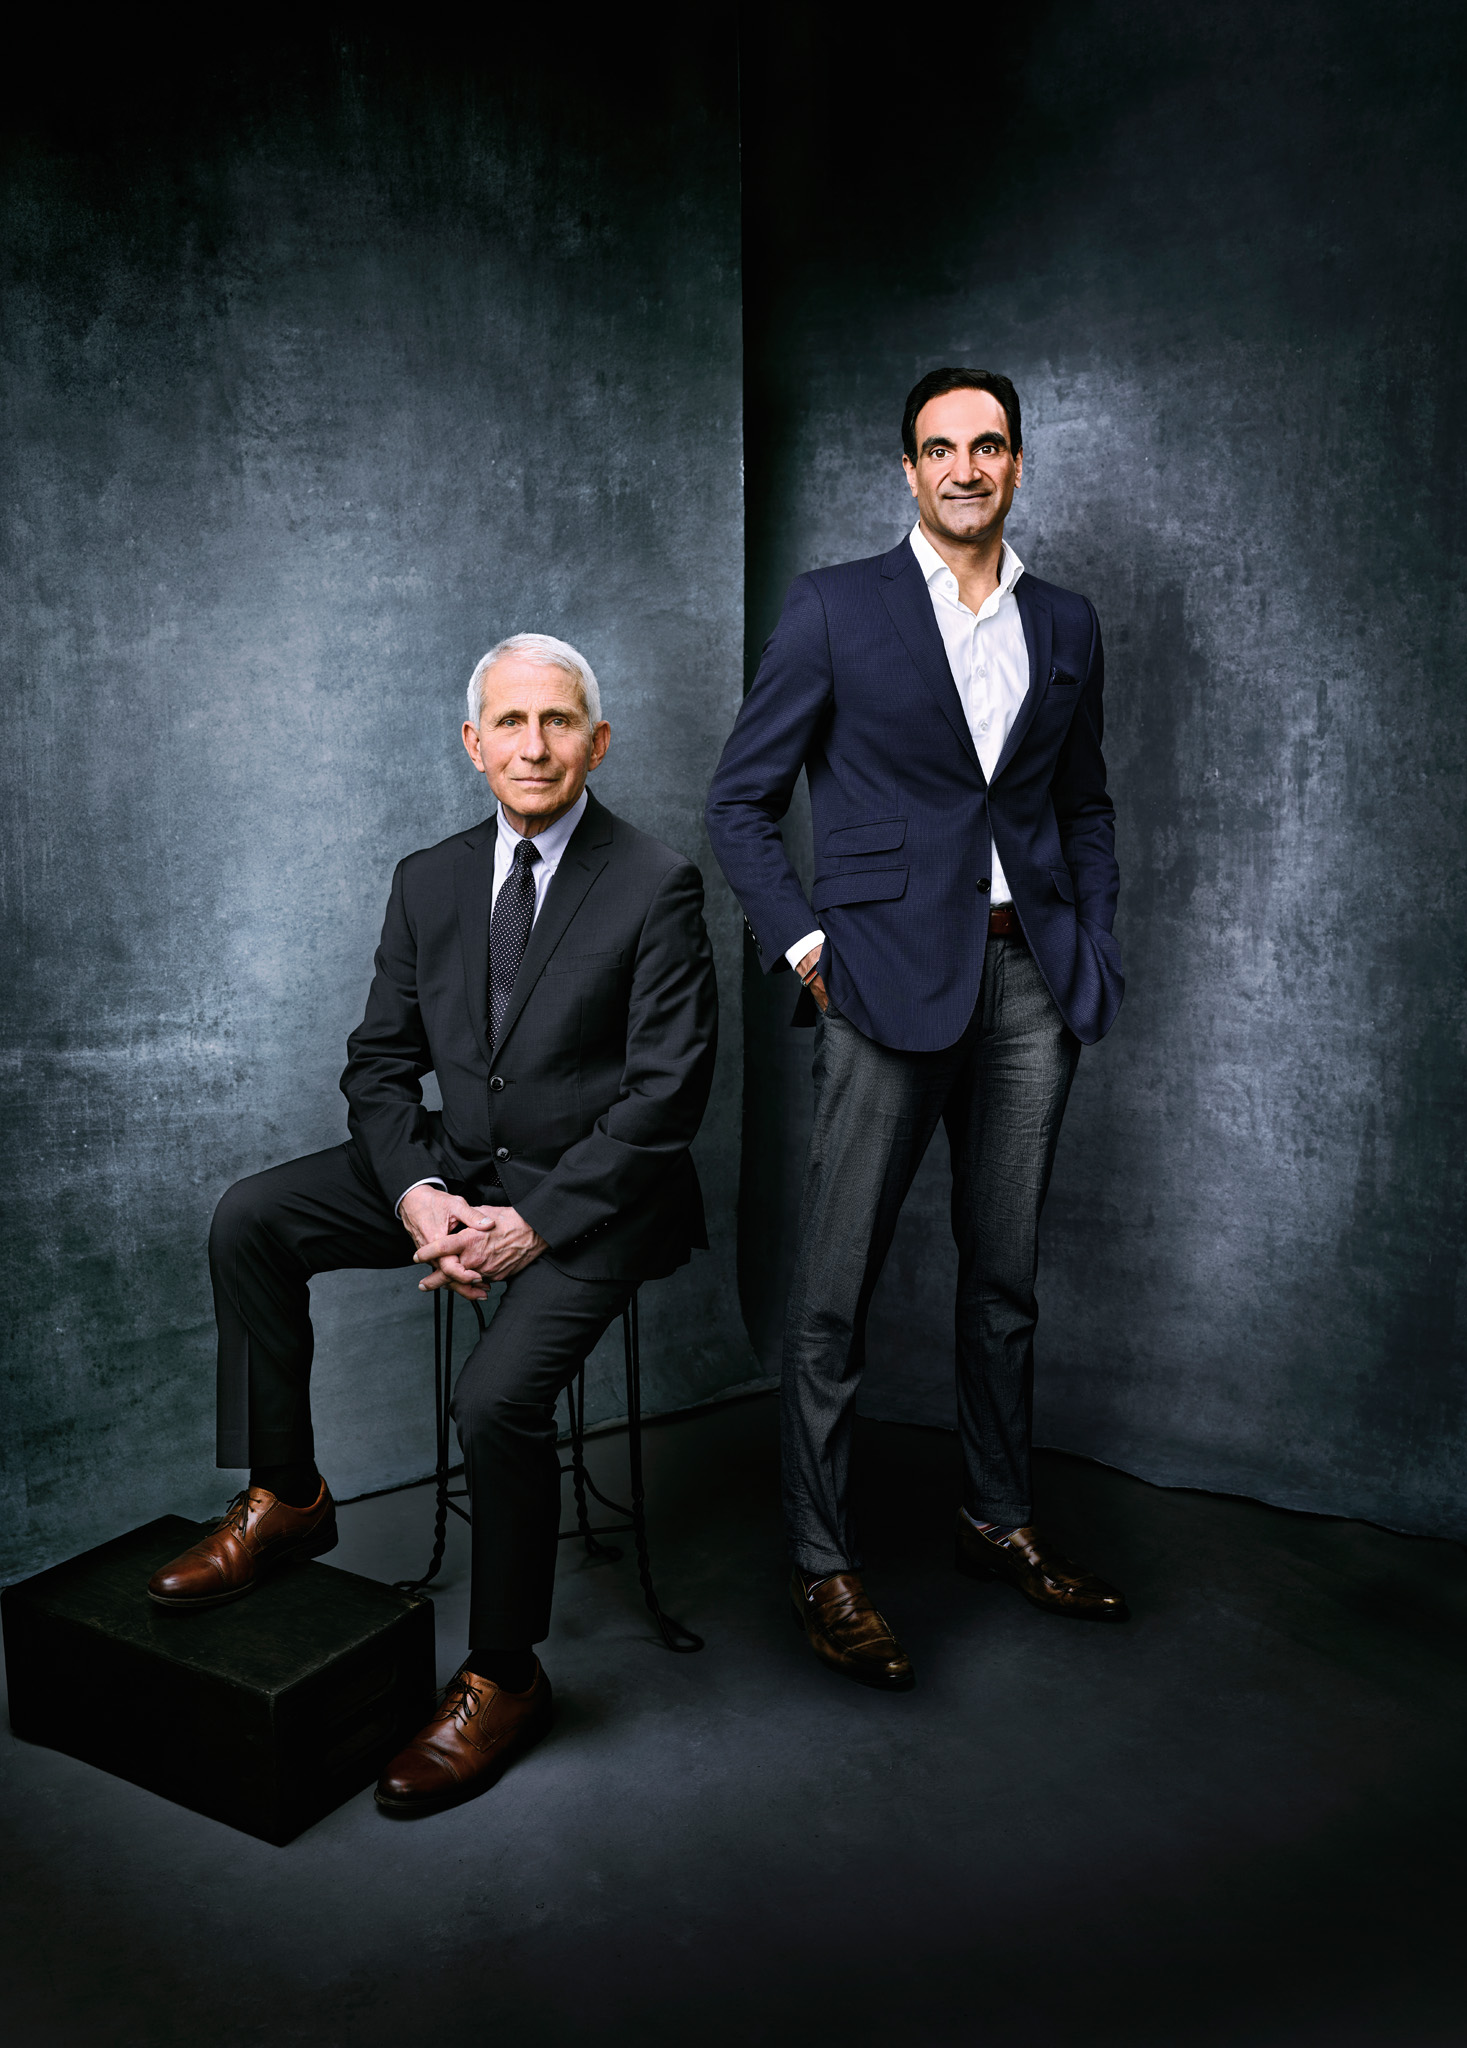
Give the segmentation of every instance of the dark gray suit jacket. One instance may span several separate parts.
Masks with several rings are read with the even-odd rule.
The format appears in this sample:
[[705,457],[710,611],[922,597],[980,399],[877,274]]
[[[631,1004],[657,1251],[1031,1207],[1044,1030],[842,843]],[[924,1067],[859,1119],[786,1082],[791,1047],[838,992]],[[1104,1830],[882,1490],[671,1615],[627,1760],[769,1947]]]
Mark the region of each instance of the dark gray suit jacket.
[[[419,1179],[437,1175],[474,1201],[490,1196],[494,1170],[517,1211],[547,1240],[553,1265],[586,1278],[650,1277],[673,1270],[707,1242],[701,1191],[688,1149],[706,1109],[715,1057],[717,999],[699,870],[684,858],[590,799],[549,886],[530,938],[491,1065],[487,1005],[495,818],[404,859],[394,875],[364,1021],[351,1036],[343,1079],[352,1137],[390,1203]],[[444,1102],[441,1113],[424,1109],[420,1082],[432,1070]]]

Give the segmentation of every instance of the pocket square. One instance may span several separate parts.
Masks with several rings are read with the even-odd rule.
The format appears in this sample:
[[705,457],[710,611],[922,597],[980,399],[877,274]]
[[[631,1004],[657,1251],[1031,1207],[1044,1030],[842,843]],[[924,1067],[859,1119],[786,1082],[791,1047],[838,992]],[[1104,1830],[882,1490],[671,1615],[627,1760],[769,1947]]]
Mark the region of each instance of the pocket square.
[[1053,665],[1050,674],[1049,681],[1051,685],[1063,687],[1077,687],[1079,679]]

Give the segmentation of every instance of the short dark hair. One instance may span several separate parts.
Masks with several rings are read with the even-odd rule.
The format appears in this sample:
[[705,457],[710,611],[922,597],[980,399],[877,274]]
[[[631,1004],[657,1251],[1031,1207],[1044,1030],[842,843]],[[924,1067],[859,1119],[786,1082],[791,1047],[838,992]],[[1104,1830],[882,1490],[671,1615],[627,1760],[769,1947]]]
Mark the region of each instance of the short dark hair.
[[902,447],[907,458],[915,465],[918,453],[915,436],[916,421],[921,410],[932,399],[954,390],[969,389],[985,391],[998,401],[1005,413],[1012,453],[1018,454],[1022,447],[1021,409],[1018,393],[1009,378],[999,373],[956,368],[940,368],[927,373],[913,388],[907,398],[902,421]]

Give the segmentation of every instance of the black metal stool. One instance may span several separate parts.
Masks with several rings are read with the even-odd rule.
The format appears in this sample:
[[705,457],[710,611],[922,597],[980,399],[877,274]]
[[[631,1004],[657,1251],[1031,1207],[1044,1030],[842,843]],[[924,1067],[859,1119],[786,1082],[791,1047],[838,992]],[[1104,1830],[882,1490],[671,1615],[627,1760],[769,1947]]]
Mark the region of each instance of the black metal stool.
[[[645,1525],[645,1493],[642,1462],[638,1293],[634,1290],[622,1316],[625,1360],[631,1506],[626,1508],[605,1496],[590,1479],[584,1463],[585,1365],[566,1389],[570,1428],[571,1463],[559,1469],[573,1478],[577,1526],[559,1531],[559,1541],[581,1539],[589,1556],[609,1562],[621,1559],[621,1549],[598,1540],[605,1535],[628,1532],[634,1536],[641,1589],[665,1644],[673,1652],[688,1653],[703,1649],[704,1639],[669,1616],[661,1606],[652,1581]],[[433,1293],[436,1454],[436,1505],[433,1556],[421,1578],[396,1582],[397,1590],[415,1592],[425,1589],[440,1571],[446,1544],[447,1516],[450,1511],[469,1524],[472,1515],[458,1503],[467,1496],[467,1488],[450,1489],[450,1479],[463,1474],[463,1464],[451,1466],[451,1369],[455,1296],[440,1288]],[[592,1527],[587,1493],[622,1520],[611,1524]],[[481,1335],[487,1327],[480,1303],[471,1302]]]

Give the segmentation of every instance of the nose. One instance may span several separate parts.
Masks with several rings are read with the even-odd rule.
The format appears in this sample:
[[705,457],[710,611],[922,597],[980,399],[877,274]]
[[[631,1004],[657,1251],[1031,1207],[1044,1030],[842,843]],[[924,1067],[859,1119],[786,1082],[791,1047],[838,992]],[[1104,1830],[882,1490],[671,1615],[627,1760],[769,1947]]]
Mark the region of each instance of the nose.
[[549,751],[543,727],[537,717],[527,720],[523,730],[521,749],[522,756],[530,760],[540,760],[546,757]]

